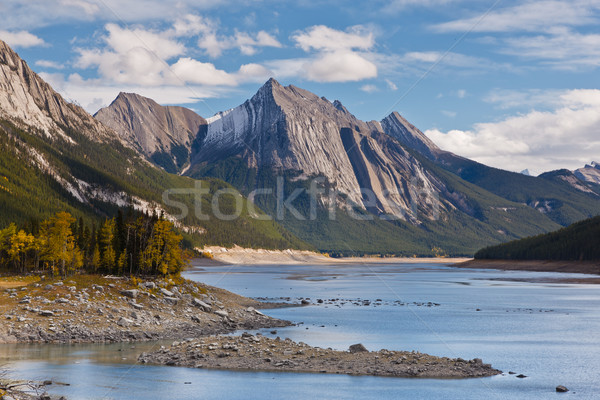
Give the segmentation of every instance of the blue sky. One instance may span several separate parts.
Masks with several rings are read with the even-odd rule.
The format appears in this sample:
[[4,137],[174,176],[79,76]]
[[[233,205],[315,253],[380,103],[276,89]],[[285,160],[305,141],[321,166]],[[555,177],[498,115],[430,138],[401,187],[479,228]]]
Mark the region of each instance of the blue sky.
[[362,1],[182,0],[170,2],[158,0],[2,0],[0,12],[5,16],[0,36],[67,99],[76,101],[92,113],[109,104],[120,91],[137,92],[164,104],[182,104],[206,117],[244,102],[272,75],[284,85],[294,84],[332,100],[337,99],[362,120],[379,120],[395,109],[445,149],[503,169],[518,171],[527,168],[534,173],[560,168],[577,168],[588,162],[600,159],[600,30],[600,1],[582,0],[475,1],[465,0],[382,0]]

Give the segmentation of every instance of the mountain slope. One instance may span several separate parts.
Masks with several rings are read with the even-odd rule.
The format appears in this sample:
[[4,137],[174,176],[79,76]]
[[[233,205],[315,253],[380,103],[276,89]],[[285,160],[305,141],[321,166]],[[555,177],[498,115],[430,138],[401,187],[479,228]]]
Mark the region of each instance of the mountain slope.
[[499,259],[522,260],[564,260],[575,261],[600,260],[600,216],[576,223],[557,231],[533,237],[523,239],[483,249],[477,252],[475,256],[476,259]]
[[[195,145],[190,168],[184,173],[197,178],[210,176],[225,180],[252,198],[263,209],[275,217],[281,212],[282,200],[280,194],[293,197],[296,214],[288,212],[279,222],[293,233],[323,251],[348,254],[367,252],[430,255],[435,246],[453,254],[470,254],[484,243],[489,244],[555,229],[559,226],[542,214],[526,206],[501,198],[446,171],[419,154],[408,151],[397,139],[386,133],[384,123],[360,121],[337,101],[333,103],[295,86],[284,87],[272,78],[249,100],[240,106],[207,119],[206,129],[201,130]],[[415,137],[413,127],[400,138]],[[431,142],[432,154],[442,153]],[[251,196],[259,188],[260,196]],[[329,217],[334,210],[335,218]]]
[[382,125],[387,133],[396,138],[404,145],[422,154],[430,160],[465,180],[483,188],[501,197],[516,203],[525,204],[543,213],[557,223],[564,226],[574,222],[600,214],[600,197],[587,186],[581,182],[575,182],[570,177],[566,179],[544,179],[545,177],[534,177],[490,167],[474,161],[437,148],[425,135],[394,112],[382,121]]
[[[247,200],[233,193],[231,187],[223,182],[209,179],[201,182],[167,173],[150,164],[132,149],[126,146],[116,133],[96,120],[82,109],[67,102],[36,74],[4,43],[0,42],[0,159],[0,224],[5,225],[10,222],[32,225],[58,211],[66,210],[77,216],[97,220],[115,215],[117,208],[131,207],[151,213],[158,212],[174,222],[193,244],[239,245],[274,248],[304,248],[309,247],[273,221],[254,218],[249,211]],[[238,200],[243,208],[237,221],[223,221],[210,214],[207,219],[201,218],[193,212],[197,206],[206,211],[214,204],[224,210]],[[213,196],[222,189],[230,190],[230,194]],[[197,197],[200,189],[207,191],[201,198]],[[253,210],[255,214],[264,215],[260,210]]]
[[100,110],[95,114],[95,118],[118,133],[122,140],[160,166],[168,172],[177,173],[189,162],[189,155],[193,141],[201,127],[206,124],[205,120],[189,109],[173,106],[162,106],[150,99],[136,94],[120,93],[116,99],[107,107]]

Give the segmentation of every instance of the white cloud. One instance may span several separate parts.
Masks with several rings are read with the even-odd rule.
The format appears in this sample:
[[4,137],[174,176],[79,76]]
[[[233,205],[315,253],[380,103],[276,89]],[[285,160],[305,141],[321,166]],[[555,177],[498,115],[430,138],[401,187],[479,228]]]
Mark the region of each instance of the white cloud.
[[223,85],[228,86],[234,86],[238,84],[234,76],[222,70],[218,70],[213,64],[201,62],[187,57],[185,58],[180,58],[176,63],[171,66],[171,70],[176,77],[187,83],[214,86],[219,86]]
[[379,91],[379,88],[375,85],[371,84],[367,84],[360,87],[360,90],[365,92],[368,93],[373,93]]
[[315,82],[342,82],[357,81],[377,77],[377,66],[368,59],[372,54],[365,51],[375,46],[374,34],[362,26],[351,27],[345,31],[336,30],[325,26],[320,25],[308,28],[304,31],[295,33],[291,38],[298,47],[311,54],[307,57],[283,60],[272,60],[265,63],[278,77],[285,77],[298,76]]
[[184,14],[219,7],[229,3],[235,6],[235,2],[231,0],[178,0],[174,2],[159,0],[139,0],[133,1],[111,0],[2,0],[3,15],[11,15],[3,20],[3,28],[8,29],[39,28],[57,23],[67,23],[75,21],[113,21],[117,19],[124,22],[139,22],[174,19]]
[[525,57],[546,60],[548,64],[561,69],[576,69],[582,67],[592,67],[597,68],[600,64],[600,34],[593,33],[587,34],[577,33],[565,28],[555,28],[550,34],[544,35],[512,37],[505,40],[506,47],[501,52],[521,57]]
[[[195,85],[179,86],[173,85],[151,86],[111,84],[103,81],[91,79],[87,80],[77,74],[73,74],[67,77],[60,73],[50,74],[42,72],[40,76],[50,84],[68,100],[79,104],[92,114],[111,103],[121,91],[136,93],[153,99],[160,104],[192,104],[204,99],[220,97],[228,93],[231,89],[224,87],[208,87]],[[206,109],[204,115],[212,115],[216,110]]]
[[333,51],[357,49],[362,50],[367,50],[373,47],[375,43],[373,33],[362,26],[358,26],[350,27],[346,32],[333,29],[322,25],[313,26],[302,32],[298,32],[291,37],[297,44],[297,46],[307,52],[311,50],[324,51]]
[[457,92],[457,97],[461,99],[465,97],[467,93],[466,90],[462,89],[459,89]]
[[480,14],[471,17],[438,24],[432,27],[439,32],[464,32],[468,31],[481,32],[505,32],[528,31],[545,31],[559,25],[578,26],[597,23],[596,11],[600,9],[600,5],[597,1],[579,0],[540,0],[538,1],[530,1],[492,11],[486,15]]
[[26,31],[14,31],[12,32],[4,30],[0,30],[0,40],[2,40],[12,47],[22,47],[24,48],[38,46],[42,46],[46,45],[45,41],[37,36]]
[[389,79],[385,79],[385,81],[388,86],[392,91],[396,91],[398,88],[396,84],[390,80]]
[[[178,40],[182,36],[211,33],[214,27],[208,20],[193,15],[189,15],[174,23],[173,27],[165,31],[153,31],[140,28],[130,29],[122,28],[114,24],[106,24],[107,33],[102,39],[105,44],[103,48],[77,49],[78,55],[74,66],[84,69],[96,68],[100,79],[107,85],[118,84],[149,86],[171,85],[176,86],[188,84],[210,86],[236,86],[244,82],[251,82],[268,77],[270,71],[256,64],[243,64],[237,72],[229,72],[215,68],[214,64],[184,56],[189,50]],[[279,45],[275,38],[262,31],[253,36],[239,32],[233,45],[243,47],[247,53],[256,46],[275,46]]]
[[446,116],[450,118],[452,118],[456,117],[457,113],[457,112],[445,110],[441,110],[441,113]]
[[44,68],[56,69],[60,70],[65,68],[64,64],[49,60],[37,60],[34,65]]
[[477,124],[469,131],[453,130],[446,133],[434,129],[424,132],[442,148],[495,167],[517,171],[528,168],[538,174],[545,171],[561,168],[575,169],[599,156],[600,148],[600,90],[594,89],[566,90],[559,96],[560,104],[550,111],[531,111],[525,114],[509,117],[497,122]]
[[373,78],[377,76],[377,67],[372,63],[359,54],[351,51],[336,51],[338,52],[324,53],[304,65],[304,75],[307,79],[319,82],[336,82],[359,81],[365,79]]

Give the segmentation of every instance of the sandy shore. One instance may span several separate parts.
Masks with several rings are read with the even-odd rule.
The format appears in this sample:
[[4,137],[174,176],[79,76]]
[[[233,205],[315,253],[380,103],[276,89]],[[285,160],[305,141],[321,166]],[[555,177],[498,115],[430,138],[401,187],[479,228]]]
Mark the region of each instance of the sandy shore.
[[470,258],[419,258],[397,257],[362,257],[332,258],[316,252],[295,250],[278,250],[250,249],[235,246],[234,248],[212,247],[208,247],[198,250],[210,253],[214,257],[210,260],[206,259],[200,259],[199,263],[212,264],[220,264],[235,265],[239,264],[254,265],[268,265],[272,264],[293,265],[305,264],[322,265],[351,264],[362,264],[360,263],[379,264],[414,263],[436,263],[453,264],[470,260]]
[[351,346],[348,351],[338,351],[310,346],[301,342],[297,343],[289,339],[273,339],[245,333],[241,336],[214,336],[174,343],[170,348],[163,348],[150,354],[144,353],[137,360],[142,363],[198,368],[290,372],[319,373],[400,377],[439,378],[467,378],[493,376],[502,373],[479,359],[467,360],[433,356],[417,352],[395,351],[383,350],[370,352],[359,344]]

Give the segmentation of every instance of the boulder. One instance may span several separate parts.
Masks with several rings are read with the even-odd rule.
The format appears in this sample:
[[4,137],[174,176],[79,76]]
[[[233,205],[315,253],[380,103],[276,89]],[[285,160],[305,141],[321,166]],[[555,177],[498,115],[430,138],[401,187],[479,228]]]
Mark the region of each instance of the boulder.
[[41,310],[39,314],[39,315],[47,317],[54,316],[54,312],[47,310]]
[[569,390],[569,389],[562,385],[560,385],[556,387],[556,392],[565,393],[563,392],[568,392]]
[[164,288],[161,288],[160,291],[164,296],[169,297],[173,297],[174,295],[174,293]]
[[133,321],[129,319],[122,317],[118,320],[117,325],[123,327],[128,327],[132,325],[133,323]]
[[228,317],[228,315],[227,311],[223,310],[218,310],[213,313],[224,318]]
[[153,282],[144,282],[146,283],[141,284],[145,287],[149,289],[153,289],[156,288],[156,284]]
[[167,296],[163,299],[168,303],[174,305],[176,305],[178,303],[179,299],[174,297],[169,297]]
[[122,295],[133,299],[137,298],[139,291],[136,289],[131,289],[129,290],[125,290],[121,291],[121,293]]
[[351,353],[368,352],[368,351],[364,345],[359,343],[360,344],[354,344],[349,347],[349,352]]
[[206,312],[210,312],[212,311],[212,307],[204,302],[196,298],[193,298],[192,303],[195,306],[200,308],[204,311]]

